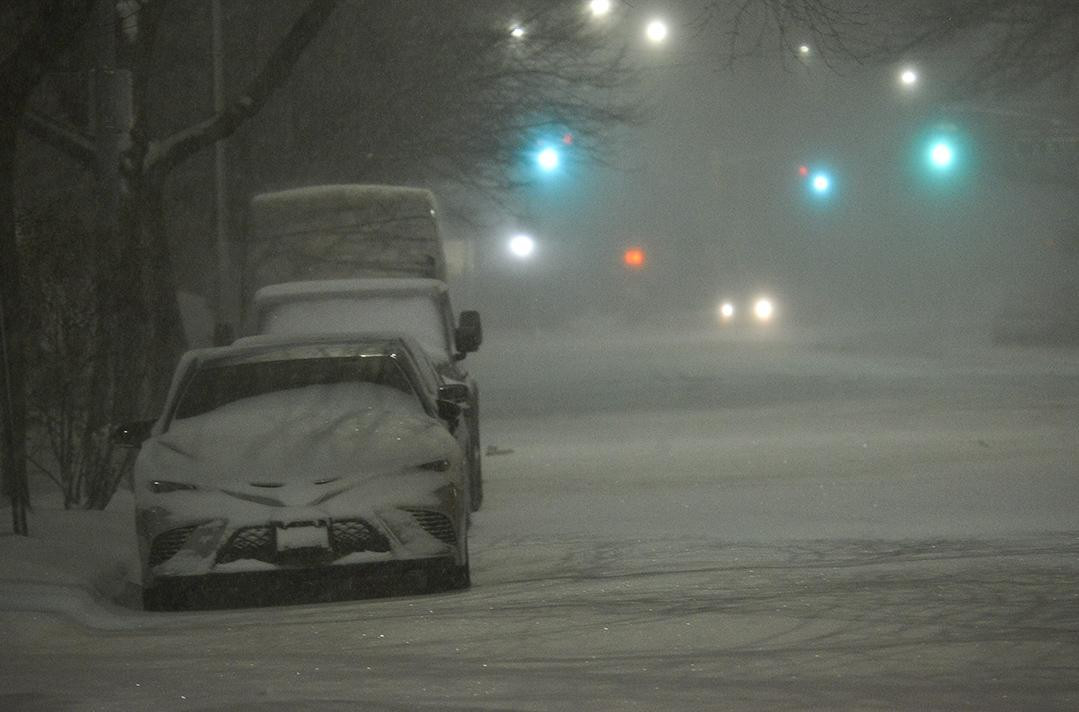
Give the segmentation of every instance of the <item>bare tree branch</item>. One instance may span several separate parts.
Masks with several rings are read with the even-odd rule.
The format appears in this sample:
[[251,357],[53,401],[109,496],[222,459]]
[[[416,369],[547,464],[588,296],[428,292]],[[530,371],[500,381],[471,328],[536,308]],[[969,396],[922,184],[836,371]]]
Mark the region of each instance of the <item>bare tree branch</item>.
[[44,142],[57,148],[76,160],[84,167],[93,170],[96,160],[95,146],[91,137],[87,136],[76,127],[53,119],[39,112],[31,110],[23,113],[20,127]]
[[262,69],[240,97],[233,101],[223,112],[160,141],[151,142],[143,159],[143,170],[166,172],[197,152],[230,135],[245,121],[257,113],[277,88],[286,81],[304,50],[318,33],[337,7],[339,0],[313,0],[303,14],[298,18]]

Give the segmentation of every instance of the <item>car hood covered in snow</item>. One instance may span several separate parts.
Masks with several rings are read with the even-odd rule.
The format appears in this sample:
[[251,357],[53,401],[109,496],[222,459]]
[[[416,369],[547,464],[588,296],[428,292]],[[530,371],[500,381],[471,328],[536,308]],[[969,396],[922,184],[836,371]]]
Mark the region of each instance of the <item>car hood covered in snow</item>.
[[247,398],[197,416],[172,421],[167,431],[145,442],[135,471],[140,480],[163,480],[209,487],[238,482],[276,484],[295,484],[325,481],[334,478],[371,476],[447,457],[455,446],[453,437],[439,421],[425,413],[415,397],[386,387],[365,383],[341,383],[301,387]]

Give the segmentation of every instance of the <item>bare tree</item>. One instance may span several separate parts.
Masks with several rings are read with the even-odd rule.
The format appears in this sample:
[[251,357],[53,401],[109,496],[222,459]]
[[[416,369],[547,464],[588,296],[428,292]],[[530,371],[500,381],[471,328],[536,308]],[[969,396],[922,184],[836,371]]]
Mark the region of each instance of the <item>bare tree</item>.
[[[118,393],[109,382],[114,374],[108,369],[110,345],[104,341],[107,333],[97,327],[106,318],[98,312],[102,305],[91,296],[102,282],[109,288],[116,289],[116,271],[103,264],[91,229],[57,205],[34,211],[20,211],[19,218],[23,290],[28,327],[26,343],[30,364],[28,371],[28,417],[31,428],[29,458],[34,467],[56,484],[62,494],[65,508],[77,507],[102,508],[107,505],[131,458],[117,456],[110,438],[112,405],[110,401]],[[136,375],[146,364],[137,361],[127,366]]]
[[0,12],[0,36],[3,40],[0,56],[0,392],[2,419],[3,474],[4,492],[11,500],[14,532],[27,535],[25,512],[29,499],[26,477],[25,363],[24,354],[25,331],[15,233],[14,173],[18,123],[30,95],[58,56],[79,37],[89,17],[93,0],[23,0],[5,3]]
[[958,67],[952,82],[952,93],[977,94],[1008,94],[1022,92],[1053,78],[1072,89],[1079,78],[1079,3],[1059,0],[896,0],[886,3],[857,0],[700,0],[696,22],[701,29],[720,34],[727,40],[718,46],[719,53],[729,61],[766,52],[778,52],[787,57],[797,57],[800,45],[808,43],[814,53],[831,62],[879,63],[905,59],[910,56],[962,46],[962,57],[953,57],[952,65]]
[[[340,0],[312,0],[300,11],[254,77],[221,111],[213,112],[197,122],[160,135],[151,121],[151,91],[159,58],[155,52],[168,18],[169,4],[162,0],[146,0],[128,4],[125,29],[134,42],[130,50],[134,115],[128,145],[121,158],[120,170],[124,185],[119,222],[118,245],[111,246],[124,258],[116,263],[123,272],[122,288],[110,294],[98,289],[104,307],[100,313],[111,316],[112,363],[117,376],[114,386],[123,392],[116,398],[117,418],[130,417],[133,411],[144,410],[162,398],[177,355],[186,348],[163,209],[166,181],[172,171],[199,152],[226,137],[259,112],[272,94],[287,80],[298,59],[335,10]],[[97,158],[91,138],[75,126],[53,117],[31,115],[23,126],[88,168]],[[132,379],[127,364],[146,359],[153,365],[148,383]]]
[[1048,81],[1060,81],[1059,86],[1069,92],[1074,91],[1079,80],[1079,3],[1057,0],[949,0],[934,2],[926,0],[908,0],[894,5],[895,15],[891,41],[881,47],[883,58],[898,58],[915,51],[935,50],[961,44],[969,57],[955,77],[954,89],[970,95],[1000,95],[1026,92]]
[[[586,160],[602,159],[604,142],[614,129],[640,118],[625,90],[636,78],[620,40],[591,26],[579,2],[444,2],[438,16],[432,16],[429,3],[408,0],[396,3],[351,3],[342,7],[339,20],[312,49],[311,62],[301,69],[303,79],[279,106],[287,118],[257,137],[265,145],[299,145],[298,164],[279,165],[277,181],[301,181],[336,175],[363,179],[438,180],[490,191],[502,191],[522,181],[521,160],[538,137],[572,135],[574,153]],[[526,34],[516,39],[509,31],[515,24]],[[325,81],[332,81],[333,92],[326,91]]]

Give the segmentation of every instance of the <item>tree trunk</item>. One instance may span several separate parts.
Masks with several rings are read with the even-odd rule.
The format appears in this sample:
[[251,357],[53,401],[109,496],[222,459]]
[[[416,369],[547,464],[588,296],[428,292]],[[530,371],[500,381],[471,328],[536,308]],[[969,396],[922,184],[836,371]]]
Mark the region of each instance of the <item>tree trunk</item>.
[[14,172],[17,132],[16,116],[0,116],[0,414],[3,454],[0,464],[3,469],[3,491],[11,501],[14,533],[27,535],[26,511],[30,503],[26,471],[25,326],[23,315],[15,227]]
[[132,213],[136,221],[135,228],[142,258],[142,300],[149,328],[144,359],[149,360],[143,413],[155,416],[163,405],[177,360],[187,347],[177,293],[177,287],[164,216],[163,200],[165,177],[156,171],[137,180],[131,193]]

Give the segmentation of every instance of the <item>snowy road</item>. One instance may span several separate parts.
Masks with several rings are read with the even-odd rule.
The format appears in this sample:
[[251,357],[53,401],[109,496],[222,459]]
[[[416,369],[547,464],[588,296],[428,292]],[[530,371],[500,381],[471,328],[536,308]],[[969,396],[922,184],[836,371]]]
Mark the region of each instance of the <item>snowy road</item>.
[[[542,339],[495,332],[472,364],[483,386],[485,444],[497,449],[485,462],[486,500],[471,533],[474,587],[458,594],[221,612],[149,614],[103,600],[94,591],[117,590],[124,513],[38,513],[34,541],[0,537],[0,636],[0,710],[673,710],[876,709],[1074,710],[1079,704],[1079,353],[993,349],[976,344],[806,340],[734,341],[696,335]],[[53,543],[63,531],[83,533],[68,538],[74,558]]]

